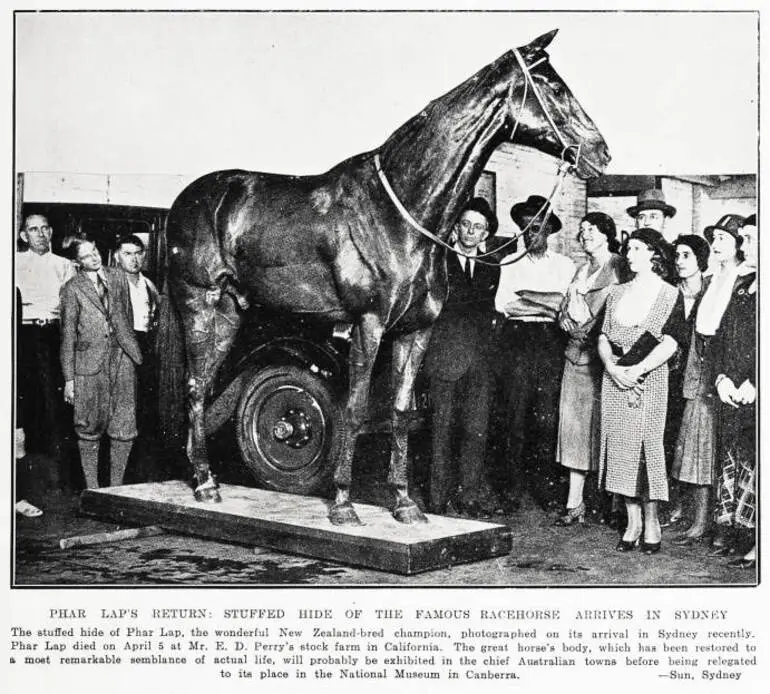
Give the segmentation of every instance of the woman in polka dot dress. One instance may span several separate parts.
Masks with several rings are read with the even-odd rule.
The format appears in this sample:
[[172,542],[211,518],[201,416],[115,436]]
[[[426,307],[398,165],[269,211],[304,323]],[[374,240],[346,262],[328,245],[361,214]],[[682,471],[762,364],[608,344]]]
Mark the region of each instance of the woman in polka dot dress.
[[602,333],[598,341],[599,354],[604,366],[601,412],[600,483],[607,491],[624,496],[629,524],[616,549],[624,552],[639,548],[646,554],[659,552],[661,534],[657,511],[658,502],[668,500],[668,484],[663,444],[668,392],[668,368],[666,363],[675,353],[686,332],[683,302],[679,291],[666,281],[672,274],[670,248],[659,232],[644,227],[630,236],[626,253],[629,268],[635,277],[630,281],[612,288],[608,297]]

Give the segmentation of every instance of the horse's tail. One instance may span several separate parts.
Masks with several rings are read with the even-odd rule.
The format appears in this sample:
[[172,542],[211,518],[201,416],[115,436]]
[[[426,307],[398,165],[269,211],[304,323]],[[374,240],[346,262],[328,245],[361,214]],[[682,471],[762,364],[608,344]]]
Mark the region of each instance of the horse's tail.
[[178,313],[166,285],[166,289],[161,298],[156,347],[158,356],[159,428],[161,439],[169,449],[176,448],[183,445],[186,428],[184,375],[185,371],[185,356],[182,335],[182,328]]

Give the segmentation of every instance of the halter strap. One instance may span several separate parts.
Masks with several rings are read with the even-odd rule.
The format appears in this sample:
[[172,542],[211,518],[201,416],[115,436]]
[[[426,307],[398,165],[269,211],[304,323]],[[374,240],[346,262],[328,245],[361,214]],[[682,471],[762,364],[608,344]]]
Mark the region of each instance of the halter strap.
[[[547,121],[562,147],[561,159],[565,162],[565,155],[571,149],[576,149],[574,166],[577,166],[579,156],[581,151],[582,143],[578,145],[570,144],[563,135],[561,131],[556,124],[549,110],[546,105],[541,93],[534,80],[531,73],[532,69],[545,60],[545,56],[528,67],[518,48],[514,48],[512,51],[525,77],[524,94],[519,110],[519,116],[523,107],[527,91],[527,84],[531,85],[533,93],[536,98]],[[511,103],[512,85],[509,89],[509,107]],[[518,124],[518,117],[514,129]]]
[[551,202],[556,193],[560,189],[569,167],[564,166],[564,162],[560,163],[557,173],[557,180],[549,196],[524,229],[493,251],[482,254],[471,255],[458,250],[421,225],[409,212],[401,202],[389,182],[382,168],[379,152],[375,152],[373,159],[374,166],[380,181],[391,201],[404,219],[418,232],[436,244],[460,256],[471,259],[490,266],[504,266],[516,262],[526,255],[526,250],[505,262],[490,262],[482,259],[497,254],[505,247],[516,241],[528,231],[541,214],[545,213],[542,224],[546,223],[551,213]]
[[[514,123],[510,138],[512,142],[526,101],[529,84],[550,126],[562,146],[561,160],[556,173],[556,180],[550,195],[523,230],[493,251],[482,254],[470,255],[456,249],[417,222],[401,202],[389,182],[382,168],[379,153],[375,152],[373,162],[380,181],[392,202],[401,215],[413,228],[436,244],[456,254],[490,266],[505,266],[518,261],[527,254],[526,250],[505,262],[490,262],[482,259],[497,254],[503,249],[515,242],[528,231],[535,221],[543,214],[542,226],[546,224],[552,213],[552,199],[561,186],[568,170],[577,165],[583,143],[576,145],[568,143],[555,123],[530,72],[535,67],[547,59],[543,56],[528,67],[518,49],[514,47],[513,52],[525,77],[522,97],[518,109],[514,109],[513,100],[513,81],[510,83],[506,99]],[[569,165],[564,157],[571,148],[576,150],[574,165]]]

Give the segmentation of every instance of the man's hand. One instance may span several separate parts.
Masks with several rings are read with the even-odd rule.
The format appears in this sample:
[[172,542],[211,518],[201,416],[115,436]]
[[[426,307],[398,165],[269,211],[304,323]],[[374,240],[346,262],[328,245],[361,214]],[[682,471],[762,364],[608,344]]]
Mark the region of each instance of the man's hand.
[[578,324],[571,318],[570,318],[566,312],[562,312],[559,317],[559,326],[564,332],[571,333],[575,331],[578,327]]
[[70,380],[65,382],[64,389],[64,399],[66,403],[71,405],[74,404],[74,396],[75,392],[74,385],[74,381]]

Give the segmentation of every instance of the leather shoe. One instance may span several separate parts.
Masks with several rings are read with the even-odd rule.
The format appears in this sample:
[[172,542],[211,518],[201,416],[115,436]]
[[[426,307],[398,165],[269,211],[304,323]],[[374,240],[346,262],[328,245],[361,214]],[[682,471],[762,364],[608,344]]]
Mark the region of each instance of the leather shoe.
[[584,524],[585,520],[586,510],[585,503],[581,502],[577,507],[566,509],[564,514],[560,515],[554,522],[554,526],[561,527],[567,527],[576,524]]
[[503,493],[501,500],[501,505],[505,514],[511,514],[519,511],[521,507],[521,499],[509,493]]
[[434,515],[457,517],[460,515],[458,510],[451,500],[447,501],[439,502],[429,502],[427,506],[427,512]]
[[641,544],[640,550],[643,554],[648,555],[652,555],[660,551],[661,546],[661,542],[659,541],[655,543],[651,543],[643,542]]
[[488,494],[472,496],[473,495],[463,495],[457,499],[457,503],[458,507],[463,514],[476,518],[481,517],[489,517],[499,513],[503,514],[503,508],[502,503],[498,501],[492,493]]
[[625,553],[633,551],[640,546],[640,541],[638,537],[637,539],[632,541],[628,541],[621,539],[618,543],[616,547],[616,551]]

